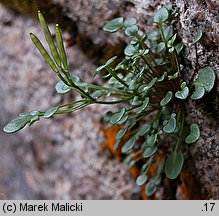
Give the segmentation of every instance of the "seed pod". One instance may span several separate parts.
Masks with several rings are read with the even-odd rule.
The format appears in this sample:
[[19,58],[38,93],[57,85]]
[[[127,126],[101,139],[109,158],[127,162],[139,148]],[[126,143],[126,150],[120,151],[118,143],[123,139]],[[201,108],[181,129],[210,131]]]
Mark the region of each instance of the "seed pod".
[[65,70],[68,70],[68,66],[66,54],[63,41],[61,29],[59,27],[57,23],[56,28],[56,38],[59,52],[61,60]]
[[50,50],[55,62],[56,62],[57,66],[61,67],[61,63],[60,58],[55,45],[51,34],[47,24],[44,17],[41,13],[42,12],[38,11],[38,16],[44,35],[46,40],[48,44]]
[[30,33],[30,36],[32,40],[36,47],[44,58],[49,65],[52,69],[54,72],[58,73],[58,69],[51,58],[48,53],[44,47],[41,43],[39,39],[32,33]]

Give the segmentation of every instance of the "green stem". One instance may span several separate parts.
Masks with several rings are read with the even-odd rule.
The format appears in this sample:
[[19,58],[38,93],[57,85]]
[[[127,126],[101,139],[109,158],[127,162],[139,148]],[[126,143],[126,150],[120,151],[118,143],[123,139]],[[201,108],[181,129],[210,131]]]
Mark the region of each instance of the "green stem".
[[182,136],[184,124],[185,119],[185,115],[183,110],[181,108],[180,113],[180,115],[182,115],[181,123],[180,127],[179,138],[178,137],[177,143],[174,150],[175,154],[177,152],[182,141]]
[[106,69],[112,77],[113,77],[122,84],[126,87],[128,88],[128,86],[123,80],[118,77],[114,71],[114,70],[107,66]]
[[63,114],[73,112],[83,108],[90,104],[89,102],[86,102],[82,104],[67,110],[61,110],[56,112],[55,114]]
[[155,60],[155,56],[153,52],[151,50],[147,45],[148,44],[145,44],[142,40],[142,38],[140,34],[137,34],[136,37],[138,40],[138,41],[142,48],[150,50],[149,51],[149,55],[151,59],[155,64],[157,66],[158,66]]
[[113,101],[96,101],[93,103],[100,104],[115,104],[125,102],[131,99],[132,98],[134,97],[132,96],[121,100]]
[[58,107],[60,107],[60,108],[64,107],[75,104],[82,102],[88,102],[85,100],[77,100],[79,101],[75,101],[64,104]]
[[156,71],[155,71],[153,67],[145,55],[141,55],[141,57],[147,65],[152,72],[159,76],[159,73]]
[[99,90],[107,90],[113,92],[115,92],[121,94],[128,94],[128,95],[132,93],[124,90],[122,90],[113,88],[101,86],[92,84],[87,85],[91,88]]
[[161,36],[165,44],[165,47],[168,48],[167,46],[167,42],[165,36],[164,37],[164,32],[162,23],[159,24],[161,35]]

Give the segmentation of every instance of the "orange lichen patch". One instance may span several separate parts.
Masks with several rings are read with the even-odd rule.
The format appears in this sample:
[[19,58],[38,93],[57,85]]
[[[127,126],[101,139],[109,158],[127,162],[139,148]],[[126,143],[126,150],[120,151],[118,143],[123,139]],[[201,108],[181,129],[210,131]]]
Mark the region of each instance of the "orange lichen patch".
[[[119,130],[123,128],[123,126],[113,126],[111,127],[106,129],[100,128],[106,138],[106,141],[101,145],[102,149],[109,149],[112,154],[120,161],[125,158],[121,151],[121,147],[117,149],[118,150],[114,150],[114,146],[116,142],[116,136]],[[164,154],[160,152],[160,153],[156,155],[156,157],[154,161],[150,167],[147,173],[149,179],[157,174],[157,170],[160,163],[163,159],[164,158]],[[133,166],[130,170],[130,172],[134,179],[136,180],[137,178],[140,174],[140,169],[139,164],[141,164],[145,162],[145,161],[143,158],[140,162]],[[156,199],[156,195],[149,197],[145,194],[145,186],[144,184],[141,188],[141,195],[143,200],[154,200]],[[121,143],[121,146],[130,138],[130,133],[126,133],[128,134],[126,135]],[[138,156],[135,157],[137,158],[133,158],[133,159],[137,159]]]
[[105,130],[103,129],[101,129],[103,133],[106,138],[106,141],[102,144],[102,148],[105,149],[105,148],[109,149],[112,154],[115,155],[118,160],[122,160],[122,157],[121,148],[119,148],[116,150],[115,151],[114,146],[116,142],[116,136],[119,130],[122,129],[123,126],[115,126],[117,125],[113,126]]
[[136,164],[135,166],[133,166],[130,170],[131,175],[135,178],[133,179],[137,179],[137,178],[140,174],[140,170],[137,166]]
[[142,185],[144,186],[141,186],[141,196],[143,200],[151,200],[152,198],[147,196],[145,193],[145,189],[146,185]]
[[182,195],[182,199],[187,200],[194,200],[205,199],[209,199],[209,197],[207,195],[203,197],[203,195],[201,195],[200,187],[198,187],[198,185],[197,181],[196,181],[194,176],[186,170],[183,170],[180,175],[181,185],[180,183],[179,190],[181,191]]

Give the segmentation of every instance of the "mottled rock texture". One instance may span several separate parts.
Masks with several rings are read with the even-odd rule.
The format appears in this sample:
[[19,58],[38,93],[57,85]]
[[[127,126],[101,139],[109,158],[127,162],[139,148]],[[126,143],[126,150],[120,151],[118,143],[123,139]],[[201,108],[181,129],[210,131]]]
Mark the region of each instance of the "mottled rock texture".
[[195,145],[189,146],[189,157],[187,161],[187,166],[196,176],[199,183],[201,183],[200,188],[202,194],[205,194],[205,198],[210,198],[219,199],[219,127],[218,96],[219,56],[219,1],[199,0],[186,1],[176,0],[172,2],[178,7],[179,13],[179,32],[182,39],[186,46],[184,57],[186,67],[185,69],[186,79],[190,79],[194,72],[197,64],[194,46],[190,46],[194,36],[198,29],[201,29],[204,33],[203,37],[197,46],[198,60],[198,67],[203,67],[209,65],[214,69],[217,75],[217,78],[213,92],[208,95],[199,103],[192,103],[188,111],[192,119],[190,121],[198,122],[201,127],[201,137]]
[[[144,0],[52,0],[48,1],[12,0],[0,0],[8,9],[0,4],[0,102],[0,122],[1,126],[21,112],[37,108],[44,110],[53,105],[77,98],[76,93],[62,97],[55,94],[54,86],[58,79],[54,75],[42,59],[30,41],[28,33],[33,31],[42,39],[42,35],[38,23],[34,18],[37,10],[41,9],[53,27],[55,23],[59,23],[64,30],[64,39],[68,45],[67,52],[69,57],[71,71],[79,74],[85,80],[89,82],[101,82],[97,79],[91,80],[93,68],[113,55],[121,55],[126,42],[122,34],[118,33],[112,35],[104,33],[101,29],[106,21],[118,16],[129,17],[136,16],[139,20],[142,30],[147,31],[151,30],[152,18],[156,10],[170,1]],[[0,197],[6,199],[41,199],[125,199],[140,198],[139,189],[130,175],[127,166],[116,160],[107,150],[101,150],[100,146],[104,141],[104,137],[99,128],[100,116],[107,111],[107,107],[92,106],[76,113],[57,117],[51,120],[41,121],[32,127],[12,137],[7,135],[0,134],[0,163],[4,171],[0,173]],[[157,195],[160,199],[171,198],[183,199],[200,198],[219,198],[219,153],[218,116],[216,105],[216,87],[214,92],[206,97],[199,103],[190,104],[188,112],[192,121],[197,122],[201,125],[202,137],[196,144],[186,149],[186,162],[182,179],[187,179],[187,181],[179,182],[169,182],[165,180]],[[187,46],[184,54],[185,70],[185,77],[188,81],[195,71],[196,63],[195,51],[191,44],[192,38],[199,27],[206,33],[198,46],[198,62],[200,66],[211,65],[218,75],[219,68],[218,63],[218,6],[217,1],[206,1],[196,0],[188,1],[174,0],[173,4],[179,9],[179,34]],[[162,192],[164,187],[169,187],[171,192],[176,194],[169,196]],[[185,196],[193,193],[192,188],[194,185],[200,193],[195,196]],[[185,194],[185,190],[191,190],[192,192]],[[192,181],[188,180],[192,175]]]

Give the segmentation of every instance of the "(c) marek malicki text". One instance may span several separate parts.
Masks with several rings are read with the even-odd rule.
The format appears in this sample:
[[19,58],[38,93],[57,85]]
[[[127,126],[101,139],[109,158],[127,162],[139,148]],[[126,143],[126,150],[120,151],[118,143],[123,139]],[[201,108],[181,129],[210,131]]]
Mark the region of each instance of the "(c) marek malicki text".
[[48,211],[59,212],[82,212],[82,203],[75,203],[73,204],[69,203],[65,203],[53,202],[49,204],[46,204],[48,203],[38,204],[20,203],[19,208],[20,212],[44,212]]

